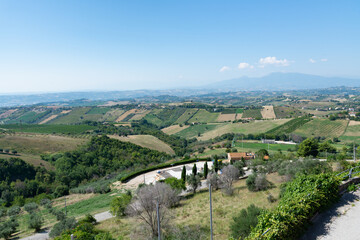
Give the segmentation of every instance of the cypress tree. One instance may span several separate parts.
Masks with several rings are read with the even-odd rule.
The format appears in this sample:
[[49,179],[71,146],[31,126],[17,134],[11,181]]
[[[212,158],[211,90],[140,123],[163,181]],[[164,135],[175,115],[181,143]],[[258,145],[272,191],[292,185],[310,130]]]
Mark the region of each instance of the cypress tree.
[[184,164],[182,171],[181,178],[184,183],[186,182],[186,168]]
[[204,169],[204,177],[206,180],[208,173],[208,166],[207,162],[205,162]]
[[197,168],[195,163],[192,170],[193,175],[195,176],[197,173]]

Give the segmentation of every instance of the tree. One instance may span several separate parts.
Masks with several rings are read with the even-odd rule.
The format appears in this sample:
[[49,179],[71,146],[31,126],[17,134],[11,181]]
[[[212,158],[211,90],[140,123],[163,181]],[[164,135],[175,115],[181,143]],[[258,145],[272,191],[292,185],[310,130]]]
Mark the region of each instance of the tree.
[[185,185],[186,181],[186,168],[184,164],[181,175],[181,178]]
[[16,155],[17,154],[17,150],[12,150],[12,154]]
[[197,167],[195,163],[192,170],[192,174],[194,175],[197,175]]
[[216,174],[218,172],[219,168],[219,163],[217,157],[218,156],[216,156],[213,161],[213,170]]
[[13,233],[15,233],[17,228],[19,225],[17,221],[14,217],[11,217],[9,220],[1,222],[0,225],[0,238],[9,239]]
[[174,177],[166,178],[164,182],[173,188],[173,189],[177,191],[186,190],[186,188],[185,184],[182,179],[178,179]]
[[201,183],[200,178],[198,175],[190,174],[192,175],[187,176],[187,181],[191,188],[194,194],[195,194],[197,189]]
[[204,167],[204,177],[206,180],[208,173],[208,166],[207,162],[205,162]]
[[247,178],[246,183],[247,186],[250,191],[259,191],[267,189],[269,185],[269,183],[266,178],[266,175],[262,174],[258,174],[254,173]]
[[251,205],[246,208],[247,209],[242,209],[234,218],[233,216],[233,221],[231,222],[230,227],[231,234],[234,239],[245,239],[250,233],[252,228],[256,226],[258,222],[258,215],[261,213],[262,209],[255,206],[255,205],[251,204]]
[[256,152],[257,157],[260,159],[264,159],[265,156],[269,156],[269,154],[267,150],[265,149],[260,149],[260,150]]
[[232,165],[227,165],[229,166],[225,166],[222,170],[222,175],[221,173],[220,178],[221,182],[226,194],[231,195],[233,192],[232,185],[234,181],[239,179],[239,171],[236,167]]
[[217,173],[209,173],[207,177],[207,181],[206,182],[209,187],[210,183],[213,190],[217,190],[221,184],[220,180]]
[[38,209],[38,205],[36,203],[32,202],[30,203],[28,203],[24,205],[25,212],[26,210],[28,213],[32,213]]
[[119,197],[114,198],[111,202],[110,205],[110,211],[112,214],[113,215],[117,217],[123,216],[125,215],[125,211],[132,198],[131,193],[129,194],[123,194]]
[[319,145],[319,152],[335,153],[336,153],[336,148],[332,146],[329,142],[325,142],[320,144]]
[[177,193],[169,185],[160,182],[153,185],[148,185],[141,188],[137,190],[136,197],[128,207],[127,210],[128,214],[135,216],[141,220],[145,225],[147,230],[149,231],[153,238],[158,236],[157,221],[157,216],[156,209],[158,203],[160,215],[160,226],[164,226],[169,220],[168,208],[176,206],[178,204],[179,200]]
[[71,217],[73,218],[65,218],[59,222],[55,224],[51,231],[49,235],[52,239],[53,238],[57,236],[61,235],[62,232],[65,231],[75,228],[77,223],[75,218]]
[[41,228],[43,224],[43,222],[44,222],[42,217],[39,213],[33,212],[30,215],[29,222],[28,220],[28,225],[30,229],[34,229],[36,233],[37,232],[41,229]]
[[317,140],[313,138],[306,138],[299,146],[298,152],[297,150],[299,156],[305,157],[310,156],[316,157],[317,156],[319,151],[318,152],[319,145]]
[[239,171],[239,176],[241,177],[245,175],[245,172],[243,168],[245,167],[245,163],[242,161],[237,161],[235,162],[234,162],[233,166],[237,168]]

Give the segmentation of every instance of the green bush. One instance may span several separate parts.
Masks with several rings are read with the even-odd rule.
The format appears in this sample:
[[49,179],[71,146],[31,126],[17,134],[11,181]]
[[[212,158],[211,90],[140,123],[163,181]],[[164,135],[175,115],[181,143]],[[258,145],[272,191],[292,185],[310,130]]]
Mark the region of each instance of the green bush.
[[34,229],[36,233],[37,232],[41,229],[41,228],[44,222],[42,216],[38,213],[34,213],[34,212],[30,214],[30,217],[28,221],[28,225],[30,229]]
[[297,177],[292,181],[285,184],[281,195],[281,199],[277,208],[269,211],[262,212],[258,217],[258,223],[246,239],[250,240],[255,239],[282,239],[297,239],[306,225],[310,223],[310,218],[317,212],[325,208],[338,199],[339,178],[334,176],[333,174],[321,174],[317,175],[302,175]]
[[89,223],[94,225],[95,223],[96,225],[97,221],[91,214],[87,214],[84,218],[79,221],[79,224],[85,223]]
[[49,235],[52,239],[53,238],[62,234],[63,231],[66,231],[75,228],[77,223],[75,218],[66,218],[55,224],[51,231]]
[[242,209],[234,218],[233,216],[233,220],[230,225],[231,236],[236,239],[242,239],[246,237],[250,234],[252,228],[256,226],[258,222],[257,216],[261,213],[262,209],[257,207],[253,204],[252,204],[245,209]]
[[19,214],[21,210],[20,207],[16,206],[9,208],[7,214],[9,217],[14,216]]
[[119,197],[115,198],[111,201],[110,208],[110,212],[115,216],[120,217],[118,216],[123,216],[125,215],[125,211],[132,198],[131,194],[123,194]]
[[24,205],[25,212],[26,211],[29,213],[31,213],[37,210],[38,209],[38,205],[36,203],[32,202],[33,203],[28,203]]
[[173,189],[181,191],[182,190],[186,190],[185,182],[183,180],[175,178],[176,177],[172,177],[165,179],[165,181],[164,182],[172,187]]

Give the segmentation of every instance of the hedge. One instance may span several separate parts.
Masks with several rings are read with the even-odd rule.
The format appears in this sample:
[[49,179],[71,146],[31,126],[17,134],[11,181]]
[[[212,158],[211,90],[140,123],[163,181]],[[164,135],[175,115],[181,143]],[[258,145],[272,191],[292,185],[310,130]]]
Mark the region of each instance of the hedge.
[[304,229],[316,212],[321,210],[337,200],[339,196],[338,191],[340,179],[332,174],[320,174],[318,175],[303,175],[296,178],[284,186],[281,199],[278,206],[274,210],[264,211],[259,216],[257,225],[246,239],[248,240],[259,239],[297,239],[302,233]]
[[182,160],[174,162],[168,163],[164,163],[156,165],[143,169],[136,171],[133,172],[121,178],[120,181],[124,183],[128,181],[133,178],[145,173],[159,169],[161,169],[184,164],[191,163],[199,161],[210,161],[210,158],[196,158],[194,159],[190,159]]

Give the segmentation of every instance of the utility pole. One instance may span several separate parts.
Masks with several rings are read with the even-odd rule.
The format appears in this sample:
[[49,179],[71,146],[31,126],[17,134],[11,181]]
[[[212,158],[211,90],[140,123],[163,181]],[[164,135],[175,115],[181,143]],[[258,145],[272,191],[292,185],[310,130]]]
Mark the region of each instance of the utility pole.
[[65,201],[65,216],[67,216],[67,209],[66,200],[66,196],[64,197]]
[[212,193],[211,182],[209,185],[209,191],[210,207],[210,230],[211,238],[209,239],[213,240],[213,235],[212,220],[212,202],[211,191]]
[[145,179],[145,173],[144,176],[144,184],[146,184]]
[[356,152],[355,141],[353,144],[353,153],[354,163],[356,160]]
[[157,198],[156,209],[157,213],[157,217],[158,233],[158,240],[161,240],[160,220],[159,205],[159,201]]
[[242,136],[242,149],[243,147],[243,134]]

